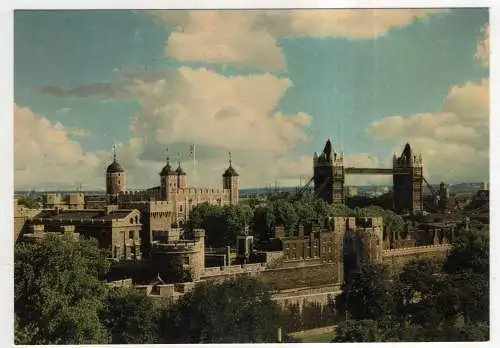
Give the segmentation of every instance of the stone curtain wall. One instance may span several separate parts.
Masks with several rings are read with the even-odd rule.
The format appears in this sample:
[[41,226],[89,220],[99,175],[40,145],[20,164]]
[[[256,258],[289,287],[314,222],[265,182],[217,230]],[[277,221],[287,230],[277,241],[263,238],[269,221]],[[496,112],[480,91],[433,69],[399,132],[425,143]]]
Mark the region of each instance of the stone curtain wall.
[[435,245],[416,247],[394,249],[388,250],[384,250],[382,254],[382,259],[384,264],[387,265],[391,273],[394,274],[401,270],[404,265],[412,260],[427,258],[435,260],[439,262],[443,262],[451,249],[451,244],[442,244],[440,245]]

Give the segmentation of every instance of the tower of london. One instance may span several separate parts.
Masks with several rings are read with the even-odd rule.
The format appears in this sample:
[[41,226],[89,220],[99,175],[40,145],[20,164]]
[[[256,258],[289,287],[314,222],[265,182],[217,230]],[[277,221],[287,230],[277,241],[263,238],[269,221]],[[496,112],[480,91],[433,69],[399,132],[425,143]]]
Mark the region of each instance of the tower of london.
[[113,161],[106,170],[106,195],[107,203],[130,208],[138,208],[148,206],[148,211],[154,211],[152,218],[165,218],[161,225],[181,225],[187,221],[192,208],[198,204],[207,203],[218,205],[238,204],[238,197],[239,175],[233,167],[231,157],[229,161],[229,167],[222,173],[222,188],[207,187],[201,188],[188,186],[188,176],[179,161],[175,170],[168,155],[165,164],[159,173],[159,185],[142,190],[130,191],[125,190],[126,175],[125,171],[119,163],[114,153]]

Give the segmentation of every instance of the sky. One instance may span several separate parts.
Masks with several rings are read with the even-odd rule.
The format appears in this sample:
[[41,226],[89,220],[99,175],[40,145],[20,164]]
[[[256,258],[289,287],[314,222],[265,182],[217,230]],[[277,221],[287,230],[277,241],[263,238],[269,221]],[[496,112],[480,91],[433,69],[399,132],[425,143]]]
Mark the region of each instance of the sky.
[[[400,153],[406,141],[423,156],[425,177],[432,183],[451,183],[489,181],[489,26],[487,9],[456,9],[305,10],[143,11],[15,11],[14,18],[14,184],[16,189],[73,189],[80,185],[85,189],[104,189],[105,168],[112,160],[112,147],[116,143],[118,160],[126,171],[128,190],[159,186],[159,173],[164,165],[167,147],[172,162],[180,161],[192,186],[220,186],[230,151],[233,165],[239,173],[241,187],[290,186],[306,182],[312,175],[312,157],[330,137],[336,151],[343,152],[346,166],[373,167],[391,167],[393,153]],[[393,178],[381,176],[353,176],[346,179],[348,184],[390,184]],[[196,164],[189,156],[189,144],[195,144]]]

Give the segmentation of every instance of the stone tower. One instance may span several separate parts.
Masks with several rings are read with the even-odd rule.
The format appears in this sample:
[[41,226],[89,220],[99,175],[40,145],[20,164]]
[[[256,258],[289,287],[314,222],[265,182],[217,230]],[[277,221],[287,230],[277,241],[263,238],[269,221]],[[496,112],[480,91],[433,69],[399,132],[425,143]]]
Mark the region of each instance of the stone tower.
[[185,172],[183,170],[181,166],[180,159],[178,162],[178,166],[176,170],[177,178],[177,187],[181,189],[183,189],[187,188],[187,176]]
[[124,191],[125,185],[125,171],[118,162],[116,156],[116,148],[114,145],[113,150],[113,162],[107,167],[106,174],[106,194],[108,203],[113,204],[117,203],[118,195]]
[[230,200],[231,204],[238,204],[239,200],[239,194],[238,190],[239,182],[239,175],[232,166],[231,152],[229,155],[229,166],[222,176],[223,178],[223,189],[227,189],[230,193]]
[[166,201],[171,200],[177,190],[178,180],[178,175],[176,171],[174,171],[170,164],[170,159],[168,155],[168,151],[167,149],[166,163],[159,175],[160,175],[160,191],[161,199]]
[[383,221],[382,217],[365,217],[363,218],[359,218],[356,222],[358,235],[362,241],[362,261],[370,263],[382,263],[383,239]]
[[409,213],[412,214],[423,211],[423,166],[421,153],[417,156],[413,154],[411,147],[407,142],[399,159],[395,154],[393,160],[393,181],[394,203],[394,209],[396,213],[401,214]]
[[319,156],[315,152],[313,159],[313,165],[314,175],[313,173],[314,189],[315,195],[324,200],[330,204],[344,204],[345,200],[345,194],[344,189],[345,177],[343,157],[343,154],[336,153],[333,148],[330,139],[328,139],[323,151]]

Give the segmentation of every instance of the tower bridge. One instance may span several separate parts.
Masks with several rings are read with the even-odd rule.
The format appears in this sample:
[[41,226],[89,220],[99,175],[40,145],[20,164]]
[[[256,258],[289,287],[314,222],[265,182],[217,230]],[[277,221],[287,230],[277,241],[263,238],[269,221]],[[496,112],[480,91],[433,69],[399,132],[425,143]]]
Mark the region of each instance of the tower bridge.
[[345,168],[343,154],[335,152],[333,148],[330,140],[328,140],[321,155],[314,153],[313,162],[314,175],[309,182],[314,182],[314,188],[315,196],[323,199],[331,204],[345,204],[345,175],[393,175],[394,210],[398,213],[417,213],[423,211],[423,185],[424,181],[423,172],[422,154],[416,155],[412,152],[411,146],[407,143],[399,157],[394,154],[392,168],[368,168],[346,167]]

